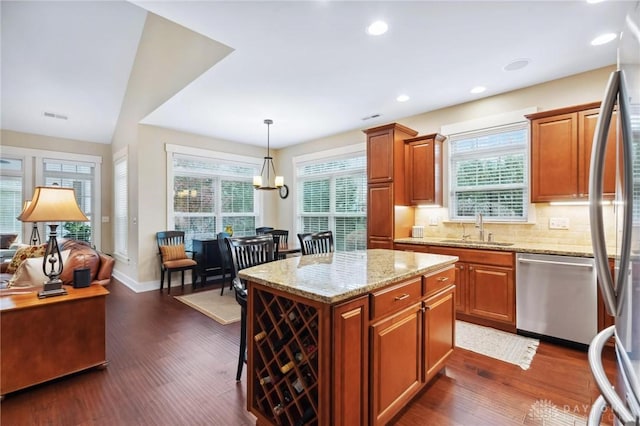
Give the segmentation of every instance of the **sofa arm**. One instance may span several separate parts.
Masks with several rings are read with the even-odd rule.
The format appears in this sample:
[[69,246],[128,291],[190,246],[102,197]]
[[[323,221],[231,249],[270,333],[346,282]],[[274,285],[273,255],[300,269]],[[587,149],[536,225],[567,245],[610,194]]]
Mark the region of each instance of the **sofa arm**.
[[100,265],[96,275],[96,277],[92,284],[108,285],[111,281],[112,272],[115,264],[115,258],[99,252],[100,261]]

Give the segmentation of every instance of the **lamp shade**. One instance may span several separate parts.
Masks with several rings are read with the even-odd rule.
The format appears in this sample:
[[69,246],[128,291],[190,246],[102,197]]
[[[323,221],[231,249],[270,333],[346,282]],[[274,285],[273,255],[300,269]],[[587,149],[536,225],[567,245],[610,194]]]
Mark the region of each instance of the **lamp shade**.
[[83,222],[89,220],[81,210],[78,205],[75,198],[75,192],[73,188],[37,186],[35,189],[31,202],[27,208],[18,216],[18,220],[25,222]]

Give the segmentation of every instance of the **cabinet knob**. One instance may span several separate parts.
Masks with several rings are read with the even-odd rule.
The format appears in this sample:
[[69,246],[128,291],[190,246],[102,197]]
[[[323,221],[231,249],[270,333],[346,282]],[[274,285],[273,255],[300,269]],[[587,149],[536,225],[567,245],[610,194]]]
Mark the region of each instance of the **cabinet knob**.
[[470,271],[473,270],[473,267],[470,266],[469,269]]
[[464,266],[462,265],[460,265],[459,268],[460,270],[464,270]]

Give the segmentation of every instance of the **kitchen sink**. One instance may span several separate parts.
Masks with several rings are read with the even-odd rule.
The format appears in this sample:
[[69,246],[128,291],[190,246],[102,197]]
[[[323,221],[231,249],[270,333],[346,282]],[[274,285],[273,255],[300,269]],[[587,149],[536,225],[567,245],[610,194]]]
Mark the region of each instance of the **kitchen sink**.
[[484,241],[473,240],[453,239],[445,239],[440,242],[449,243],[455,243],[473,245],[477,245],[498,246],[511,246],[515,243],[506,242]]

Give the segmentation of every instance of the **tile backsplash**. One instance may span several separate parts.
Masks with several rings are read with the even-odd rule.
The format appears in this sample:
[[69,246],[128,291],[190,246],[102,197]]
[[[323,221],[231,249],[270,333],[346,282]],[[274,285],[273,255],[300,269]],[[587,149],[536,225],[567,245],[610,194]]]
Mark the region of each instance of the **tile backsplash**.
[[[492,232],[495,241],[516,242],[529,242],[555,244],[591,245],[591,239],[588,206],[560,206],[545,204],[531,204],[529,211],[529,222],[513,224],[484,222],[485,236]],[[461,238],[463,234],[469,234],[471,239],[478,239],[478,232],[474,221],[466,222],[451,222],[448,218],[448,208],[415,208],[415,225],[424,225],[424,237]],[[615,227],[613,206],[604,206],[604,217],[605,233],[609,244],[613,245],[615,236]]]

